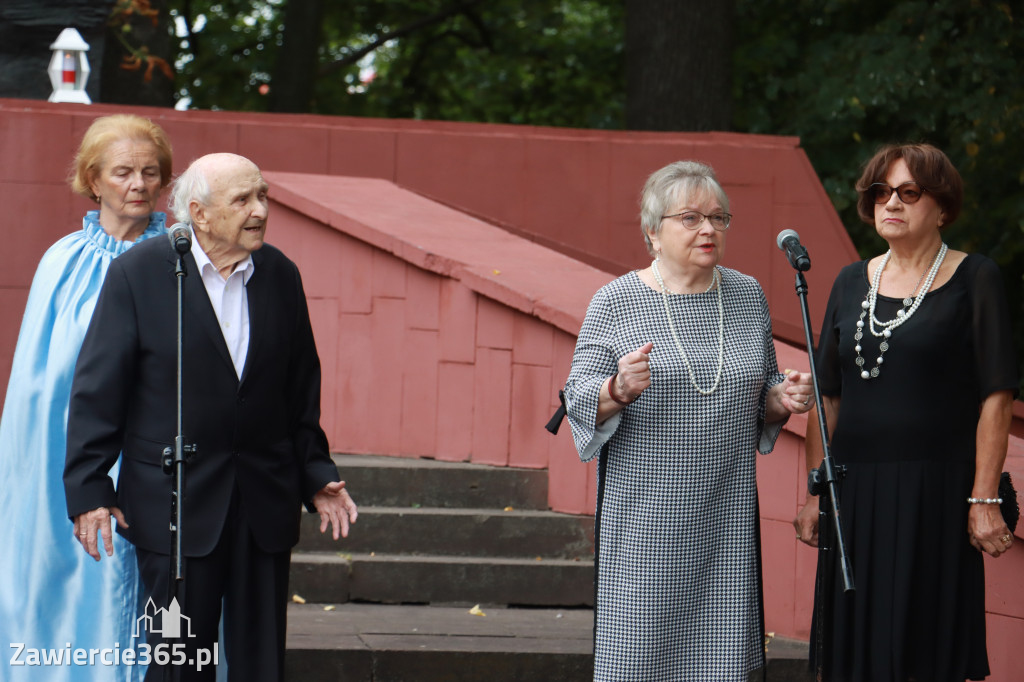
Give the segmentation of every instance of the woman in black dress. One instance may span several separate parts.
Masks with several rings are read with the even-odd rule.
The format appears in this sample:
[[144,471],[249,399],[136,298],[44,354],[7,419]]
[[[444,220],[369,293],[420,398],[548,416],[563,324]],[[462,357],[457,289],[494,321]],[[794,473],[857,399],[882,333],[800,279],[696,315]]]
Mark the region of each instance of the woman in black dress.
[[[830,682],[931,682],[980,680],[989,674],[985,637],[984,573],[982,551],[996,557],[1009,550],[1014,540],[1000,513],[997,494],[1018,382],[1008,310],[998,267],[984,256],[951,250],[943,243],[941,231],[958,217],[962,201],[962,181],[947,157],[929,144],[884,147],[869,161],[857,185],[859,216],[874,226],[891,248],[886,254],[845,267],[833,285],[815,357],[834,461],[847,468],[840,484],[843,529],[857,590],[844,594],[833,551],[818,569],[831,589],[817,595],[811,657],[820,679]],[[817,547],[819,500],[811,497],[794,522],[798,539]],[[819,466],[823,452],[815,414],[808,421],[807,468]],[[813,645],[820,634],[822,648]]]

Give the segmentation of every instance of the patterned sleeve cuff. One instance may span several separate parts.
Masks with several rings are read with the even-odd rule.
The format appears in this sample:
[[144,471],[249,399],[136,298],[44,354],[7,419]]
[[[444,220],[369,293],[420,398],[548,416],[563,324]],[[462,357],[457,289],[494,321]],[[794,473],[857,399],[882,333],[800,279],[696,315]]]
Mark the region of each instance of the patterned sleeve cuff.
[[759,405],[758,424],[759,436],[757,450],[762,454],[768,454],[772,452],[776,441],[783,427],[788,420],[788,416],[781,420],[769,423],[765,422],[767,400],[771,389],[785,380],[785,375],[775,371],[766,385],[764,394]]
[[581,461],[586,462],[594,458],[605,444],[615,432],[621,418],[621,412],[613,415],[600,425],[596,426],[590,439],[579,451]]

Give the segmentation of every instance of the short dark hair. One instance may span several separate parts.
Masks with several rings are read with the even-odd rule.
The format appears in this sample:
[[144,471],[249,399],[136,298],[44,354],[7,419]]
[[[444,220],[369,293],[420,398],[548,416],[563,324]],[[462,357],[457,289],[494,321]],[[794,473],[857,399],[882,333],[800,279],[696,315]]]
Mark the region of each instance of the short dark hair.
[[929,144],[901,144],[882,147],[865,165],[863,172],[855,187],[859,195],[857,204],[858,214],[865,223],[875,225],[875,202],[869,189],[872,183],[885,183],[889,168],[898,159],[903,159],[915,181],[935,199],[944,213],[943,227],[952,224],[959,215],[963,200],[963,183],[960,175],[947,156],[939,149]]

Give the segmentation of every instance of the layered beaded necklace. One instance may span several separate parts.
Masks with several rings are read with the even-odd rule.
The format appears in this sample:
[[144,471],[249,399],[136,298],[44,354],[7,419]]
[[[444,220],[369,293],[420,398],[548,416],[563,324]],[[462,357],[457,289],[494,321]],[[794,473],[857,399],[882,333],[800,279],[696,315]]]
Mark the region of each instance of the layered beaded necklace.
[[[881,322],[875,315],[877,298],[882,275],[891,255],[891,250],[885,253],[875,273],[864,300],[861,304],[862,311],[856,324],[857,329],[854,335],[856,356],[855,363],[861,370],[860,377],[865,380],[878,377],[885,353],[889,348],[889,340],[894,330],[909,320],[920,306],[931,287],[948,250],[946,243],[942,243],[932,260],[930,268],[921,276],[914,291],[915,297],[908,296],[903,299],[902,306],[892,320]],[[869,371],[864,368],[865,361],[861,354],[862,349],[861,342],[865,325],[864,317],[868,317],[867,326],[872,335],[882,340],[879,346],[879,355],[873,368]]]
[[717,388],[721,378],[724,354],[724,314],[722,290],[718,267],[714,267],[712,280],[709,286],[703,293],[707,293],[718,284],[719,337],[718,342],[718,367],[714,383],[710,389],[705,390],[698,385],[695,375],[674,325],[668,299],[668,291],[658,269],[658,259],[652,262],[652,272],[661,289],[662,298],[670,330],[675,343],[687,369],[692,384],[696,391],[703,395],[711,395]]

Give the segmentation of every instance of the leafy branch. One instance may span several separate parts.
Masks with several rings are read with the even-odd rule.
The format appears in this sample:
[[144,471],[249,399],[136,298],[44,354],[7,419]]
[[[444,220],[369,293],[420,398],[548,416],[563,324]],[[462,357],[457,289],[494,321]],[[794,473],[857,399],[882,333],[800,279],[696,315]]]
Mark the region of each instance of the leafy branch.
[[361,59],[390,41],[403,37],[432,24],[437,23],[457,14],[465,12],[474,6],[480,4],[481,0],[469,0],[440,11],[434,14],[417,20],[384,35],[340,59],[321,65],[319,72],[321,76],[331,74],[355,64]]
[[107,25],[115,29],[112,33],[128,54],[124,55],[120,68],[129,71],[136,71],[146,66],[142,81],[148,83],[152,81],[154,69],[159,69],[169,80],[174,81],[174,71],[165,59],[151,54],[147,44],[136,47],[129,42],[126,36],[132,32],[131,21],[136,17],[150,20],[155,29],[158,25],[159,10],[152,7],[149,0],[118,0],[108,18]]

